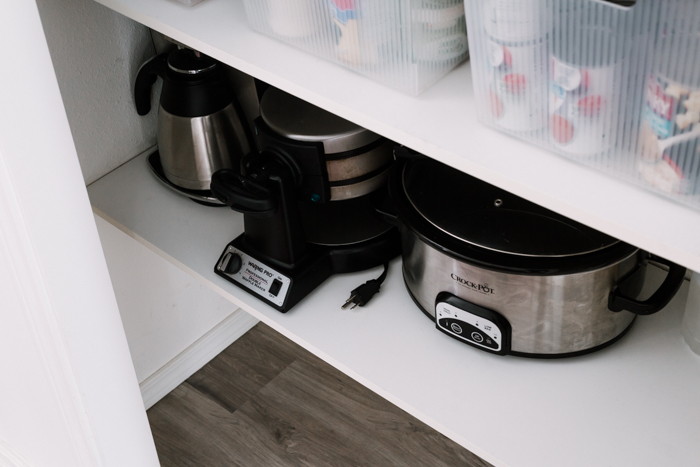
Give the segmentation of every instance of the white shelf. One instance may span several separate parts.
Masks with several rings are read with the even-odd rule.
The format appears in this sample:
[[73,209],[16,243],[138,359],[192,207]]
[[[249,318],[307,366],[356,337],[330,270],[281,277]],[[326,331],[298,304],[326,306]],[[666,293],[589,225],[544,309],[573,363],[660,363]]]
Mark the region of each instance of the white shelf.
[[456,168],[625,241],[700,272],[700,213],[660,197],[491,130],[477,122],[469,64],[461,66],[419,97],[407,96],[338,66],[252,31],[246,23],[241,0],[208,0],[193,7],[186,7],[172,0],[96,0],[112,9],[283,90]]
[[214,265],[227,243],[243,231],[242,216],[226,208],[208,208],[194,203],[161,186],[149,172],[144,156],[140,156],[88,187],[95,212],[240,307],[374,391],[497,466],[561,467],[695,465],[700,457],[700,403],[700,358],[689,350],[679,332],[687,286],[660,314],[639,318],[627,336],[613,346],[593,354],[572,359],[549,361],[494,356],[471,348],[435,330],[434,325],[418,310],[405,290],[398,260],[394,261],[382,290],[367,308],[341,312],[340,306],[354,287],[379,274],[379,270],[333,277],[288,313],[283,315],[214,274]]

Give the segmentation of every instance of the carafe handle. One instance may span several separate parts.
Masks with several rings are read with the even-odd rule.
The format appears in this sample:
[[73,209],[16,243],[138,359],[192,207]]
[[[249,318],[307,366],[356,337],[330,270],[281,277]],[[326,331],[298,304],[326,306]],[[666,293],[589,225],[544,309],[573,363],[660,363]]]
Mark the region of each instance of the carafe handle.
[[625,310],[629,311],[638,315],[649,315],[658,312],[668,304],[678,291],[683,282],[687,269],[660,257],[650,255],[651,260],[667,265],[669,269],[667,276],[664,281],[654,294],[645,301],[640,301],[624,296],[621,290],[620,283],[615,285],[609,295],[608,304],[608,308],[614,312],[619,312]]
[[151,89],[159,76],[164,76],[167,66],[167,52],[154,57],[148,61],[144,63],[138,71],[134,87],[134,91],[135,103],[138,115],[144,116],[150,112],[151,106]]

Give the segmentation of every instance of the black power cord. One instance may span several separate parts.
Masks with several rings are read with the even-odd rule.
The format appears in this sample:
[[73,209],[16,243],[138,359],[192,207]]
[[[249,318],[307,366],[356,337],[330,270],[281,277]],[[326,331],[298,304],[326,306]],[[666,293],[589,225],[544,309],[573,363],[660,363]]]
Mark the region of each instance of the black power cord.
[[345,309],[351,306],[350,309],[354,309],[358,306],[363,307],[371,300],[373,296],[379,292],[381,285],[387,277],[389,267],[388,263],[384,263],[384,271],[378,278],[368,281],[351,292],[350,297],[341,308]]

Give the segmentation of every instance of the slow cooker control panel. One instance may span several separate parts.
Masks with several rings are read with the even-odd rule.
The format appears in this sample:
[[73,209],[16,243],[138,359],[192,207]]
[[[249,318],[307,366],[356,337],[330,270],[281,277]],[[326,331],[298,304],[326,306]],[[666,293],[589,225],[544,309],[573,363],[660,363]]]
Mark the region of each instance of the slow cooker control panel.
[[436,314],[435,319],[437,328],[452,337],[483,350],[502,355],[508,354],[510,349],[511,328],[509,322],[500,314],[494,311],[474,304],[449,293],[444,292],[438,295],[436,302]]

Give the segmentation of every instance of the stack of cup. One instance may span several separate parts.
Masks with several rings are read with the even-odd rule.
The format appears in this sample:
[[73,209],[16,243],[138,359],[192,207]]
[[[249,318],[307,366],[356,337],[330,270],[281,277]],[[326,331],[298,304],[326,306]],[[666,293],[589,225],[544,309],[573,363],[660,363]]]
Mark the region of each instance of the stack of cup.
[[270,27],[274,33],[286,38],[294,39],[299,38],[305,38],[314,34],[319,30],[321,22],[317,5],[313,0],[268,0],[267,7],[268,19]]
[[550,29],[545,0],[485,0],[484,11],[484,23],[488,37],[486,46],[488,57],[490,89],[490,104],[492,116],[495,124],[505,130],[521,133],[532,132],[543,129],[547,123],[546,87],[547,77],[547,36]]
[[338,32],[336,47],[337,56],[340,61],[352,66],[358,67],[362,64],[375,59],[373,50],[365,45],[361,39],[359,17],[360,19],[360,11],[359,7],[354,0],[328,0],[333,21]]
[[442,62],[446,62],[457,59],[461,59],[464,54],[468,53],[468,42],[466,29],[464,5],[463,0],[422,0],[412,8],[411,14],[414,27],[413,53],[415,61],[432,62],[438,65]]
[[567,26],[556,33],[550,60],[549,113],[549,124],[551,141],[559,151],[572,156],[593,156],[601,154],[610,148],[613,143],[612,131],[617,122],[619,90],[621,81],[622,59],[615,35],[611,29],[595,26]]

